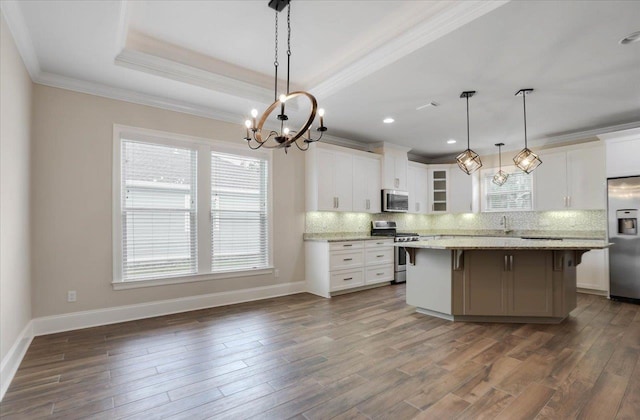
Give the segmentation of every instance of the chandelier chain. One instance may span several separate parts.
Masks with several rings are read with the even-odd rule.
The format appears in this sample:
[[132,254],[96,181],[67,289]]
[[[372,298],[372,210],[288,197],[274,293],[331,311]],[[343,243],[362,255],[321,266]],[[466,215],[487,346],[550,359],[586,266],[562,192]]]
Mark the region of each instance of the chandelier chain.
[[277,93],[278,89],[278,68],[279,64],[278,59],[278,13],[276,10],[275,15],[275,49],[274,66],[275,70],[274,87],[274,102],[278,97]]
[[290,21],[291,3],[289,3],[287,10],[287,96],[290,92],[290,67],[291,47],[291,26]]

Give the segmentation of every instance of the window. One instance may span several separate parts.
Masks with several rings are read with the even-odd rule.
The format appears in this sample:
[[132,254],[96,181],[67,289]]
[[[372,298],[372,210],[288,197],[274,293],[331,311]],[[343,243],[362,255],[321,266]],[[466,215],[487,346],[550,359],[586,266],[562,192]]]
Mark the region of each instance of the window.
[[122,276],[124,280],[132,280],[163,276],[163,277],[197,273],[196,236],[197,226],[195,201],[196,183],[196,150],[133,141],[122,139],[122,156],[121,198],[122,208]]
[[211,152],[211,214],[212,236],[212,271],[216,272],[237,269],[263,268],[267,266],[267,242],[268,238],[267,223],[267,162],[263,159],[245,157],[215,152]]
[[264,274],[271,270],[270,201],[270,152],[252,151],[232,145],[154,131],[114,126],[114,282],[114,288],[124,288],[258,274]]
[[496,185],[492,181],[494,175],[498,169],[496,168],[481,170],[482,206],[482,212],[515,211],[529,211],[533,209],[533,175],[524,173],[514,166],[510,166],[501,168],[510,175],[507,182],[501,186]]

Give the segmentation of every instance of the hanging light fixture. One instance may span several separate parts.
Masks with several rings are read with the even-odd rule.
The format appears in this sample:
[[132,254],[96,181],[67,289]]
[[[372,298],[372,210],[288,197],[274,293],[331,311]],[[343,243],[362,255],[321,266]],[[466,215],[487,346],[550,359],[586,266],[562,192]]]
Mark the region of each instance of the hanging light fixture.
[[465,91],[461,93],[460,98],[466,98],[467,126],[467,130],[468,148],[457,156],[456,159],[458,165],[463,171],[469,175],[479,169],[482,165],[481,159],[477,153],[470,149],[469,122],[469,98],[473,96],[477,92],[473,91]]
[[[275,59],[274,64],[275,72],[274,101],[258,119],[258,112],[255,108],[251,112],[251,119],[245,120],[246,130],[245,139],[249,147],[254,150],[262,147],[269,148],[284,148],[285,152],[294,144],[302,151],[308,150],[309,144],[320,140],[327,128],[324,124],[324,109],[318,109],[316,97],[305,91],[298,91],[290,92],[290,70],[291,48],[290,0],[269,0],[269,6],[275,10]],[[278,95],[278,14],[287,6],[287,79],[286,94]],[[285,125],[288,120],[286,113],[286,102],[297,97],[306,98],[310,103],[310,112],[305,123],[296,132]],[[279,131],[265,129],[264,125],[268,117],[275,109],[279,109],[278,119],[280,123]],[[320,134],[318,138],[312,138],[311,127],[317,115],[320,123],[316,129]]]
[[506,172],[502,171],[501,164],[501,147],[504,146],[504,143],[499,143],[495,144],[499,149],[499,170],[493,177],[492,182],[498,186],[502,186],[507,180],[509,176]]
[[528,174],[538,167],[542,162],[538,156],[527,147],[527,136],[526,113],[526,96],[531,93],[534,89],[528,88],[530,89],[522,89],[516,92],[515,96],[522,95],[523,100],[524,122],[524,128],[525,148],[520,151],[513,159],[515,165],[523,171]]

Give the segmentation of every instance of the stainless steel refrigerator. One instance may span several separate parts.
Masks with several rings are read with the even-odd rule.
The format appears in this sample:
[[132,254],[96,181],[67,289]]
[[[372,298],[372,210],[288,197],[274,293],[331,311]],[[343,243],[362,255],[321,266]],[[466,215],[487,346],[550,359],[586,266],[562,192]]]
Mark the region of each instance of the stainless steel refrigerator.
[[608,231],[609,241],[613,244],[609,249],[610,293],[612,299],[628,300],[640,304],[640,238],[638,230],[638,218],[640,214],[640,176],[633,177],[615,178],[608,179]]

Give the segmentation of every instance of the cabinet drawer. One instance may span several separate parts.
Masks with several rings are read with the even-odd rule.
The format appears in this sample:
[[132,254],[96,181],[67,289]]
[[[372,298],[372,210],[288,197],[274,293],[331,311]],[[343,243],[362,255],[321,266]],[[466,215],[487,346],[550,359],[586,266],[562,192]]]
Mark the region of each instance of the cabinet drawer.
[[393,264],[388,264],[375,267],[367,268],[365,271],[365,283],[369,284],[392,281],[394,278],[394,268]]
[[365,261],[367,266],[370,265],[380,264],[393,263],[394,261],[394,247],[386,247],[384,248],[371,249],[365,251]]
[[370,240],[364,241],[365,243],[364,242],[365,249],[372,248],[393,246],[394,240],[392,239],[379,239],[375,240]]
[[362,286],[364,283],[363,268],[358,270],[345,270],[337,272],[332,272],[330,278],[331,287],[331,291],[345,289]]
[[331,242],[329,247],[330,251],[347,250],[363,249],[363,241],[350,241],[348,242]]
[[358,250],[354,251],[335,251],[330,253],[330,271],[359,267],[363,266],[363,254],[362,250]]

